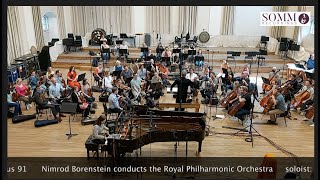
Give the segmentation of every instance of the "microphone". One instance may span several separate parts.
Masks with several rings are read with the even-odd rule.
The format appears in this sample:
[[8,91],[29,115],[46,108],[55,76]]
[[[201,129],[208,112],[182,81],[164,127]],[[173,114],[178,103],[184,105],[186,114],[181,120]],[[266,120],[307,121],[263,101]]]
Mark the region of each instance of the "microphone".
[[159,35],[158,33],[157,36],[157,40],[159,36]]

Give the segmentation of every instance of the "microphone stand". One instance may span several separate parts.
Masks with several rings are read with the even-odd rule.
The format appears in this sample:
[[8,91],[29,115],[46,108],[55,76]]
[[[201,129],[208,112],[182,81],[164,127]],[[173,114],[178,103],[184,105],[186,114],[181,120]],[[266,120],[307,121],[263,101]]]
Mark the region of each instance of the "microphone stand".
[[[250,127],[249,132],[249,136],[251,137],[245,138],[246,143],[247,142],[251,142],[252,144],[252,149],[253,147],[253,136],[252,129],[259,135],[257,136],[261,136],[259,132],[253,127],[253,115],[254,105],[256,98],[253,98],[252,107],[250,111],[250,125],[249,125],[235,133],[234,135],[237,135],[240,131],[244,131],[249,127]],[[258,66],[257,70],[256,77],[255,87],[257,87],[257,81],[259,70],[259,57],[258,60]]]

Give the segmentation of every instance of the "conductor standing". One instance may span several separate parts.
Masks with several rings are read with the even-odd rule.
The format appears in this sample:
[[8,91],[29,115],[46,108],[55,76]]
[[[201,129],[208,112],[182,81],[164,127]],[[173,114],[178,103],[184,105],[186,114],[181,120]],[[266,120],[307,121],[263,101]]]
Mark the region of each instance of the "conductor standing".
[[[187,79],[186,78],[186,74],[187,74],[186,70],[183,70],[181,73],[181,78],[174,81],[174,83],[172,84],[170,89],[172,93],[172,88],[176,85],[178,85],[178,90],[176,99],[176,103],[186,103],[188,90],[188,86],[193,87],[193,84],[191,80]],[[175,108],[175,111],[178,111],[179,109],[180,108]],[[184,111],[184,108],[181,108],[181,111]]]

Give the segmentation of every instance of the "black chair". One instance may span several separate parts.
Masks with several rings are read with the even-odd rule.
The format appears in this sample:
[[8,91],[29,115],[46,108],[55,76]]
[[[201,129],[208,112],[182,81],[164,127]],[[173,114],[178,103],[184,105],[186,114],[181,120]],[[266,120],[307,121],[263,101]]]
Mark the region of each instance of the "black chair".
[[285,126],[287,127],[287,122],[286,118],[292,119],[291,118],[290,107],[290,103],[287,104],[287,110],[283,113],[276,116],[279,117],[283,117],[285,122]]
[[250,60],[252,63],[253,59],[252,52],[245,52],[245,56],[246,54],[245,58],[245,62],[248,60]]
[[231,51],[227,51],[227,59],[226,60],[228,61],[230,59],[234,61],[235,63],[235,57],[231,55],[235,52]]
[[41,111],[42,113],[44,109],[46,112],[46,120],[50,119],[48,117],[48,111],[50,111],[50,107],[41,107],[36,104],[35,103],[36,106],[37,120],[39,120],[39,115],[40,117]]
[[74,36],[73,33],[68,33],[68,38],[73,38],[74,40]]
[[[106,121],[111,120],[116,120],[118,116],[118,113],[115,113],[111,112],[109,108],[107,107],[106,102],[103,102],[104,113],[106,117]],[[114,117],[114,119],[111,119],[111,117]]]
[[82,41],[81,36],[75,36],[74,47],[75,45],[76,50],[79,49],[80,50],[82,46]]
[[259,55],[257,57],[258,63],[260,60],[260,65],[263,66],[261,65],[266,65],[265,57],[262,55],[267,55],[267,51],[265,50],[261,50],[260,48],[259,53]]

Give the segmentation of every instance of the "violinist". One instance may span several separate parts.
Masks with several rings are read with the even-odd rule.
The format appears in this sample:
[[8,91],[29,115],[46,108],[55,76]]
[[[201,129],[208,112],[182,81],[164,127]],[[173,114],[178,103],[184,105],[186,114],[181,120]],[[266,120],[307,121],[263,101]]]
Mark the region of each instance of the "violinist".
[[245,105],[240,109],[239,109],[235,115],[235,117],[236,117],[242,121],[246,120],[244,118],[245,115],[249,115],[250,113],[250,111],[253,105],[251,101],[251,95],[252,94],[248,93],[248,87],[244,86],[241,86],[240,89],[240,93],[241,95],[236,99],[239,100],[241,102],[245,102]]
[[113,73],[114,76],[120,77],[120,75],[123,69],[123,66],[122,66],[120,61],[118,59],[116,62],[116,65],[114,66]]
[[82,113],[84,110],[84,117],[87,119],[91,118],[90,117],[89,113],[90,111],[91,105],[87,103],[86,103],[84,98],[80,93],[77,86],[74,86],[73,89],[73,93],[72,91],[71,98],[72,102],[77,104],[77,112]]
[[102,41],[103,43],[101,45],[100,50],[102,57],[103,61],[105,61],[109,60],[110,56],[109,58],[110,55],[108,50],[110,50],[110,48],[108,44],[107,43],[107,39],[106,39]]
[[162,57],[171,57],[172,56],[172,52],[170,51],[168,47],[165,47],[165,51],[162,52]]
[[84,78],[82,83],[81,86],[81,91],[83,95],[87,102],[91,103],[95,101],[95,98],[93,96],[90,84],[89,83],[86,78]]
[[204,100],[204,102],[209,103],[209,101],[211,98],[211,97],[215,96],[216,92],[216,87],[217,79],[215,77],[214,73],[211,73],[211,77],[207,79],[202,80],[200,84],[200,88],[201,88],[200,92]]
[[234,75],[231,69],[231,67],[228,67],[227,76],[227,78],[225,80],[225,87],[223,88],[224,90],[223,94],[226,94],[228,90],[229,89],[233,90],[233,81]]
[[96,66],[93,73],[94,79],[95,81],[99,82],[99,86],[100,88],[102,84],[103,74],[103,64],[101,63],[100,62],[97,68]]
[[29,78],[29,83],[31,87],[32,91],[33,90],[35,89],[37,84],[38,84],[39,79],[36,75],[35,71],[32,71],[31,76]]
[[[310,80],[306,80],[304,85],[302,89],[296,94],[294,95],[294,99],[299,96],[301,96],[306,90],[309,94],[309,97],[306,99],[302,101],[302,103],[301,107],[306,107],[308,105],[314,104],[313,103],[312,99],[314,98],[314,90],[311,84],[311,81]],[[296,110],[297,110],[298,107],[292,107]]]
[[113,78],[110,74],[110,72],[108,71],[106,71],[106,74],[104,78],[103,77],[102,87],[105,92],[107,92],[111,93],[112,91],[113,85],[112,87]]
[[18,100],[21,101],[25,102],[26,108],[28,111],[32,106],[31,104],[32,100],[31,96],[31,92],[29,88],[29,87],[22,83],[22,79],[20,78],[18,78],[16,82],[17,84],[15,88],[15,90],[18,96]]
[[9,108],[12,107],[14,107],[14,116],[22,115],[21,107],[19,103],[15,102],[14,102],[12,98],[13,98],[12,95],[13,94],[11,89],[12,89],[11,85],[9,85],[7,93],[7,103]]
[[138,100],[141,96],[145,96],[144,92],[142,91],[141,90],[141,86],[142,80],[138,77],[139,76],[135,73],[133,77],[133,78],[130,83],[131,87],[131,91],[133,96],[131,100],[134,101],[138,101],[139,103],[139,100]]
[[226,60],[223,60],[222,64],[221,65],[222,74],[221,77],[221,87],[222,93],[223,95],[228,91],[224,88],[226,88],[226,80],[227,80],[229,76],[228,75],[228,64]]
[[271,101],[272,101],[274,105],[274,109],[270,110],[268,113],[270,116],[270,120],[268,120],[268,123],[272,124],[276,124],[276,116],[284,113],[287,109],[287,105],[286,105],[284,96],[280,93],[281,88],[273,88],[272,93],[273,93],[271,97],[272,98]]
[[129,69],[127,65],[126,66],[125,64],[124,69],[121,73],[120,75],[122,82],[128,84],[131,80],[133,75],[131,70]]
[[137,72],[139,77],[143,80],[145,80],[147,75],[147,70],[145,69],[143,64],[141,64],[139,70]]
[[77,80],[78,78],[78,76],[75,70],[75,67],[73,66],[72,65],[69,69],[69,71],[67,75],[67,81],[68,85],[72,88],[75,86],[77,86],[78,90],[82,88],[81,87]]
[[159,69],[158,67],[159,71],[159,76],[160,76],[162,80],[162,84],[165,86],[167,86],[169,83],[169,81],[167,80],[169,72],[169,69],[164,65],[166,64],[163,63],[159,64]]
[[51,99],[59,104],[63,103],[62,102],[61,96],[62,97],[61,93],[62,91],[63,93],[64,89],[61,84],[57,83],[56,79],[54,76],[51,80],[51,84],[52,83],[49,87],[49,98],[51,98]]
[[66,87],[66,85],[65,81],[62,76],[62,72],[61,74],[60,70],[56,70],[55,75],[56,84],[57,83],[61,84],[63,87]]

